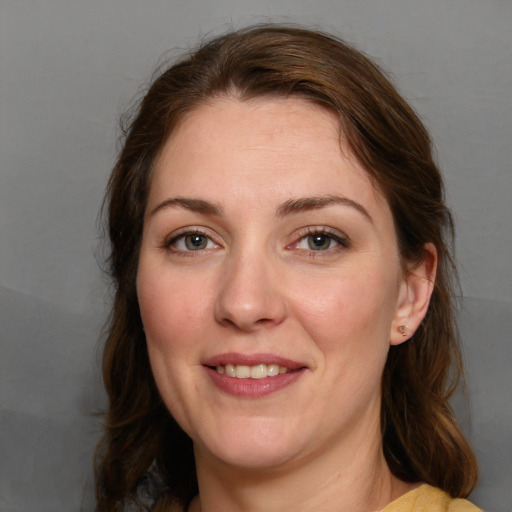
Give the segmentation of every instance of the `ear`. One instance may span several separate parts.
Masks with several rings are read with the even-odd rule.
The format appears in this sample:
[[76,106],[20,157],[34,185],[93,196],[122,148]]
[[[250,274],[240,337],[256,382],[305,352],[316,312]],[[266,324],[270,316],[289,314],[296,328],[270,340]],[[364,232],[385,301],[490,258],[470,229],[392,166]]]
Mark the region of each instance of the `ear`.
[[420,264],[416,265],[411,265],[407,268],[401,281],[396,312],[391,326],[390,341],[391,345],[398,345],[408,340],[414,333],[421,323],[427,312],[434,286],[438,260],[436,247],[431,242],[424,245],[424,255]]

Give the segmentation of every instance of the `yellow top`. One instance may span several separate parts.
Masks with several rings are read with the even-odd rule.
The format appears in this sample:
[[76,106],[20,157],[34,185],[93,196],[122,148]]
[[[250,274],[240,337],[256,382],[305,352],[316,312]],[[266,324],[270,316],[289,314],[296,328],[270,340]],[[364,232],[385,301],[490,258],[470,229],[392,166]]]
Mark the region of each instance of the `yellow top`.
[[[465,499],[452,498],[445,492],[437,488],[427,484],[423,484],[417,488],[403,495],[385,507],[381,512],[483,512],[483,511]],[[173,508],[168,512],[182,512],[180,508]]]
[[385,507],[382,512],[483,512],[479,508],[464,499],[453,499],[445,492],[435,487],[425,484],[405,494]]

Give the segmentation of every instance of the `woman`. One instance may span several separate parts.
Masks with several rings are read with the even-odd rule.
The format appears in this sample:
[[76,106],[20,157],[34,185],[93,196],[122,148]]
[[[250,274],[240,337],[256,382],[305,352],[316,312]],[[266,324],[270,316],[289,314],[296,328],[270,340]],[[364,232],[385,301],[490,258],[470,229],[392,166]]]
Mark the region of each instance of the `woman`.
[[295,28],[260,26],[218,37],[166,71],[152,84],[131,124],[107,191],[108,226],[112,249],[110,264],[116,292],[104,355],[104,378],[110,401],[106,417],[106,433],[98,451],[97,488],[99,511],[138,509],[203,511],[316,510],[329,511],[478,510],[464,499],[476,484],[477,464],[447,402],[462,371],[452,307],[451,217],[443,202],[442,180],[432,158],[429,136],[417,117],[375,65],[360,53],[331,36]]

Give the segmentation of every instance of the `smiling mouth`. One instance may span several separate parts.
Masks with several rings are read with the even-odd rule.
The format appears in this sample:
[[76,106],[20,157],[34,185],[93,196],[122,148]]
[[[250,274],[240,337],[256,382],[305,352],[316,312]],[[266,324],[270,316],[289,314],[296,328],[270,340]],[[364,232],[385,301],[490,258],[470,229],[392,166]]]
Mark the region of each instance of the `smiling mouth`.
[[204,362],[203,366],[214,385],[223,392],[242,399],[257,399],[274,393],[291,385],[301,379],[308,367],[296,361],[271,354],[251,354],[228,353],[215,356]]
[[280,366],[279,364],[264,364],[260,364],[251,366],[247,365],[237,365],[233,364],[219,365],[213,368],[220,374],[239,379],[263,379],[269,377],[274,377],[279,375],[288,373],[292,370],[284,366]]

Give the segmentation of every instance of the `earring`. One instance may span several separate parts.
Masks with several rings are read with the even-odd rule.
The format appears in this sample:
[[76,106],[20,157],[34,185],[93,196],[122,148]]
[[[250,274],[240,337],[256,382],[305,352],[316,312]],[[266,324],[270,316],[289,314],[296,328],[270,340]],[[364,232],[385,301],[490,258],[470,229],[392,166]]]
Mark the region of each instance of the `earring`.
[[406,329],[406,325],[402,325],[398,327],[398,331],[404,336],[407,336]]

